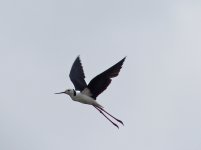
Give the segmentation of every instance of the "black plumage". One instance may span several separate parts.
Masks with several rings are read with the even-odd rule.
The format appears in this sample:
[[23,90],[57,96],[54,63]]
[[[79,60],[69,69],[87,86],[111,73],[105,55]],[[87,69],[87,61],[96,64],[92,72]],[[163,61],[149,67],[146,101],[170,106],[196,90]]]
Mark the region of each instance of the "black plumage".
[[85,77],[83,69],[79,56],[78,56],[74,62],[71,69],[69,76],[71,80],[74,85],[76,90],[81,91],[85,90],[84,89],[85,87],[86,89],[87,85],[84,79],[85,79]]
[[87,87],[88,87],[92,94],[92,96],[95,100],[96,98],[99,94],[100,94],[108,87],[112,80],[111,78],[113,78],[117,76],[118,76],[119,73],[125,59],[125,56],[123,59],[105,71],[93,78],[89,83]]
[[[124,62],[126,57],[125,57],[117,63],[108,69],[98,75],[91,80],[88,85],[86,83],[84,79],[85,77],[83,69],[79,56],[78,56],[73,64],[73,65],[70,72],[70,78],[74,85],[76,90],[82,91],[86,91],[88,92],[87,96],[88,95],[95,99],[100,94],[108,87],[112,80],[111,78],[117,77],[119,73],[121,68],[122,68],[123,62]],[[87,87],[87,91],[86,89]],[[89,93],[90,91],[90,95]]]

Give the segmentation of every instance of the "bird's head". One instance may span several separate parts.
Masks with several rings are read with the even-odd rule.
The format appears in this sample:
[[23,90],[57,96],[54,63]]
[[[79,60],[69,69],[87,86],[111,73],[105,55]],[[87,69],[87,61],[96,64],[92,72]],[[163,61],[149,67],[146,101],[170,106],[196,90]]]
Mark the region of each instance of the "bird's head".
[[70,96],[74,94],[75,90],[73,89],[68,89],[63,92],[55,93],[56,94],[66,94]]

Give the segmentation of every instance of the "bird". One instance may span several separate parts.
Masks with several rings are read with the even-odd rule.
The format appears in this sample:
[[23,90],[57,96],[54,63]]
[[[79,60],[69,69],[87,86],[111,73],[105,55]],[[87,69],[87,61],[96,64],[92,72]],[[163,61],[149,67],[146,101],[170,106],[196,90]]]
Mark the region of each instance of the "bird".
[[96,76],[87,84],[85,80],[85,76],[82,64],[80,58],[80,56],[77,56],[71,68],[69,75],[70,79],[74,85],[75,89],[68,89],[63,92],[55,93],[56,94],[65,94],[69,95],[72,100],[78,102],[85,104],[91,105],[92,106],[97,110],[109,121],[115,126],[118,128],[120,127],[106,115],[108,115],[115,120],[123,125],[125,124],[119,119],[118,119],[106,111],[103,106],[96,101],[96,98],[104,91],[105,91],[110,84],[112,80],[112,78],[117,77],[124,62],[126,58],[126,56],[114,65]]

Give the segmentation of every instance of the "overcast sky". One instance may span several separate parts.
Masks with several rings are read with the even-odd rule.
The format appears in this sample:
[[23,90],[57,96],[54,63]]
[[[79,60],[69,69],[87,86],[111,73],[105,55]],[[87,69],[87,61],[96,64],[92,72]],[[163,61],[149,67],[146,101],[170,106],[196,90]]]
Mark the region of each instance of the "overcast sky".
[[[98,1],[94,0],[9,0],[0,2],[0,68],[1,72],[0,85],[1,92],[0,97],[0,150],[105,150],[110,149],[125,150],[201,150],[201,144],[201,41],[201,0],[182,1],[176,0],[102,0]],[[58,95],[52,94],[73,87],[68,75],[73,62],[78,55],[80,55],[85,72],[87,82],[89,82],[92,78],[117,62],[125,56],[128,56],[119,75],[114,79],[106,91],[98,97],[98,102],[106,108],[110,113],[124,121],[125,126],[120,126],[119,131],[99,113],[93,107],[74,102],[66,95]]]

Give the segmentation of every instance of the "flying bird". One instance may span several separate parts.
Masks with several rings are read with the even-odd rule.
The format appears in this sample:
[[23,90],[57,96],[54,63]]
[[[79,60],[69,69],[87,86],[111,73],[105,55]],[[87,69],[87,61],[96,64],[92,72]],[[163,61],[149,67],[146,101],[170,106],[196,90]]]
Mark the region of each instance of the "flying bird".
[[85,104],[91,105],[95,108],[108,120],[115,126],[118,128],[120,127],[110,119],[107,115],[108,115],[115,120],[123,125],[124,125],[122,121],[118,119],[106,111],[103,106],[99,104],[96,100],[96,99],[98,96],[100,94],[108,87],[114,77],[118,76],[119,73],[126,58],[127,57],[125,57],[117,63],[108,69],[96,76],[87,84],[85,80],[85,77],[83,69],[81,62],[79,55],[75,60],[70,71],[69,77],[73,84],[75,88],[76,89],[68,89],[63,92],[55,93],[56,94],[66,94],[70,96],[72,100]]

